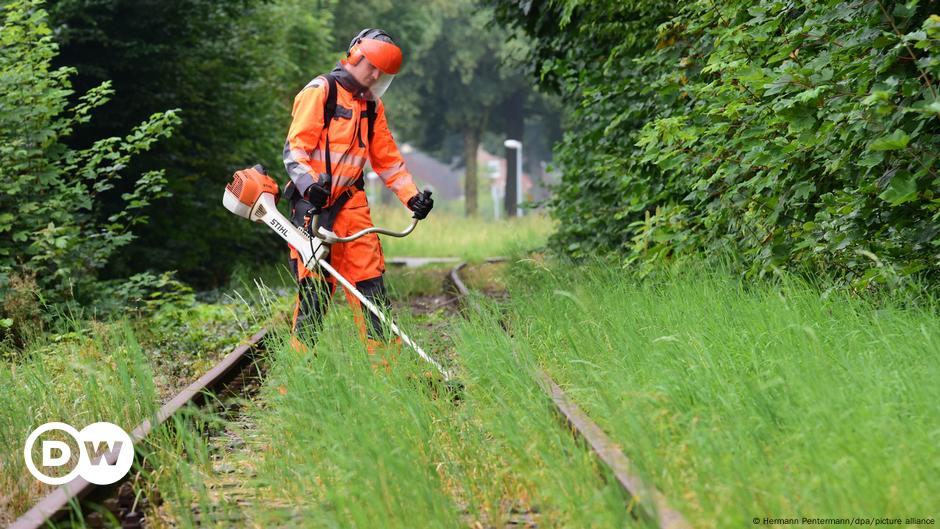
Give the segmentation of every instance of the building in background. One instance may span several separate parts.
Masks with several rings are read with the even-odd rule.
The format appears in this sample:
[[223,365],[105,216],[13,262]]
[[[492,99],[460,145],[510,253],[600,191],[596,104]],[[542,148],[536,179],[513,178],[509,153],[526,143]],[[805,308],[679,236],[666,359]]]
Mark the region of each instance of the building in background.
[[[432,190],[435,200],[449,201],[462,200],[463,196],[462,183],[463,170],[452,167],[422,151],[416,149],[406,143],[401,145],[401,151],[407,169],[413,175],[415,182],[421,190],[428,188]],[[393,193],[376,180],[375,182],[376,191],[369,190],[369,200],[374,202],[376,193],[380,204],[391,204],[398,202]],[[366,172],[371,172],[371,167]]]
[[[428,188],[432,190],[435,199],[444,202],[462,202],[464,198],[463,193],[463,182],[464,168],[455,163],[449,165],[428,154],[406,143],[401,145],[401,152],[407,168],[413,176],[417,185],[422,189]],[[506,172],[506,160],[503,153],[493,154],[481,147],[477,154],[480,188],[480,213],[487,217],[495,217],[493,201],[500,201],[505,190]],[[547,163],[539,163],[540,173],[535,180],[527,171],[522,173],[523,202],[544,201],[548,195],[548,189],[539,182],[551,182],[551,174],[546,171]],[[366,173],[369,177],[367,191],[371,203],[392,204],[399,203],[393,193],[382,185],[379,180],[371,175],[371,168],[367,168]],[[499,217],[505,216],[501,210]]]

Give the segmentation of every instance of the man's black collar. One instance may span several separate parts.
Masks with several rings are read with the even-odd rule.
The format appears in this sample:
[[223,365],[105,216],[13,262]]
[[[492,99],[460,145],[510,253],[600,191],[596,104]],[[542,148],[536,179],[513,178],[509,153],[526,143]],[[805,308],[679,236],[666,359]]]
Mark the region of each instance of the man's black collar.
[[341,63],[337,62],[336,66],[330,73],[344,89],[352,93],[355,98],[360,99],[365,99],[366,88],[362,85],[345,69]]

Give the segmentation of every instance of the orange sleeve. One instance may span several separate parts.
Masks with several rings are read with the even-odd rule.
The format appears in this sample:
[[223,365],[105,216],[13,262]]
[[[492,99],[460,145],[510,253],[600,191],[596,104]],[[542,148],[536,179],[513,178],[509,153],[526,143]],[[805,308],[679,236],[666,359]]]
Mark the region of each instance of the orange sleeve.
[[403,159],[389,129],[384,109],[384,105],[380,100],[375,108],[377,114],[374,125],[373,138],[369,147],[369,159],[372,167],[388,188],[392,190],[403,204],[407,204],[408,200],[417,194],[418,190],[411,175],[407,170]]
[[295,98],[292,113],[293,118],[284,147],[283,159],[287,172],[300,193],[305,193],[308,187],[314,183],[324,183],[328,181],[328,175],[316,172],[311,162],[311,158],[320,141],[323,125],[323,105],[327,90],[326,84],[322,79],[318,78],[310,82]]

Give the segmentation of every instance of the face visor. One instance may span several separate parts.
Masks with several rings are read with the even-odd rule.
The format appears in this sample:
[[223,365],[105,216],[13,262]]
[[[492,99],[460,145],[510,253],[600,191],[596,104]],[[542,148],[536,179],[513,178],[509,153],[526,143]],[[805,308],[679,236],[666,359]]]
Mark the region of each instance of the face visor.
[[367,89],[364,95],[366,99],[375,101],[380,99],[384,94],[388,88],[395,76],[394,74],[387,74],[383,73],[373,85]]
[[359,51],[368,62],[382,73],[378,80],[369,87],[366,94],[366,99],[377,100],[381,98],[400,69],[402,61],[402,53],[400,48],[392,43],[374,39],[362,39],[357,45]]

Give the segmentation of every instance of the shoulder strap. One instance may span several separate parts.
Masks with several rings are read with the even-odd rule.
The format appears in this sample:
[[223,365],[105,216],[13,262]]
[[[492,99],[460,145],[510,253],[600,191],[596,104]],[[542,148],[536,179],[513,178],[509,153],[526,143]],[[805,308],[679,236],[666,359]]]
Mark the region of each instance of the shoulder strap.
[[[326,172],[330,186],[332,183],[332,169],[330,153],[329,133],[329,125],[335,115],[337,95],[337,82],[332,74],[328,73],[317,77],[323,77],[327,82],[327,96],[324,101],[323,110],[323,129],[327,132],[326,139],[326,147],[325,158]],[[285,191],[285,197],[292,201],[302,198],[300,190],[296,188],[292,179],[289,179]]]
[[328,93],[324,103],[323,117],[324,127],[326,131],[326,140],[324,158],[325,158],[326,172],[331,187],[332,185],[332,174],[331,153],[329,135],[329,129],[330,123],[335,115],[337,96],[337,82],[334,76],[328,73],[324,75],[328,83]]
[[373,135],[374,125],[377,115],[376,117],[377,103],[373,100],[367,101],[367,106],[368,138],[371,146]]
[[327,97],[324,101],[323,119],[324,123],[324,128],[328,128],[330,122],[335,115],[337,103],[337,82],[334,76],[328,73],[323,75],[328,84],[328,92]]

